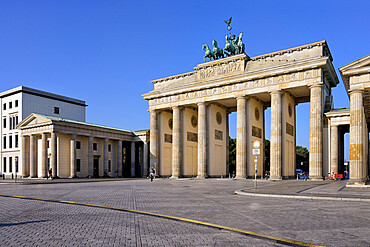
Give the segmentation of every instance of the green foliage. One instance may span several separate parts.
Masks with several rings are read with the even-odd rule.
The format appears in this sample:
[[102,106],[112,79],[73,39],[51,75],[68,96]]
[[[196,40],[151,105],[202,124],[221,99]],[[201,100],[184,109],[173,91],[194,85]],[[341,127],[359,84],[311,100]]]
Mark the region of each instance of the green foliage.
[[231,172],[236,171],[236,138],[233,138],[229,137],[229,173],[233,173]]
[[305,147],[300,146],[296,146],[296,168],[303,169],[301,170],[308,171],[309,153],[308,149]]

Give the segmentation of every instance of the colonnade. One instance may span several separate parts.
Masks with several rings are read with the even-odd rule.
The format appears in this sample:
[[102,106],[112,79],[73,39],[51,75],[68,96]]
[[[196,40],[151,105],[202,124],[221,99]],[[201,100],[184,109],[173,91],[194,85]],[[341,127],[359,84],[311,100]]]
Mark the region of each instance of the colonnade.
[[[52,168],[52,178],[63,177],[67,177],[74,178],[79,174],[85,177],[94,177],[94,158],[102,159],[102,165],[99,161],[99,176],[106,175],[115,176],[117,170],[118,176],[123,176],[123,149],[122,140],[103,138],[91,136],[81,136],[74,134],[68,134],[53,132],[41,132],[43,133],[26,134],[22,135],[22,177],[29,177],[33,178],[40,177],[44,178],[48,177],[49,168]],[[148,143],[143,141],[142,164],[142,176],[148,176]],[[136,154],[135,141],[131,141],[131,161],[125,163],[130,166],[131,176],[135,176]],[[76,143],[79,141],[81,145],[87,137],[87,147],[78,152]],[[86,161],[86,163],[80,163],[80,170],[85,169],[86,172],[77,173],[77,159]],[[102,150],[94,150],[94,145],[103,141]],[[110,154],[108,150],[109,144],[112,152],[115,147],[114,153]],[[50,147],[48,147],[48,139],[50,142]],[[69,161],[64,158],[69,156]],[[110,161],[111,167],[107,167]],[[87,169],[84,168],[83,165],[87,165]],[[41,143],[39,143],[38,139],[41,139]],[[106,174],[109,169],[110,173]]]
[[[271,106],[271,132],[270,155],[270,179],[281,179],[284,177],[291,177],[295,175],[295,106],[297,103],[294,97],[288,91],[280,90],[275,90],[270,92]],[[323,179],[323,141],[324,85],[322,82],[309,86],[310,94],[310,169],[309,167],[310,180]],[[251,166],[255,164],[251,162],[251,126],[251,112],[251,108],[248,102],[253,98],[253,95],[243,95],[235,98],[236,104],[237,119],[236,158],[236,178],[243,178],[251,176]],[[205,178],[208,174],[207,168],[212,166],[207,158],[209,155],[209,129],[210,123],[207,122],[207,105],[218,103],[216,102],[200,102],[197,104],[198,124],[198,150],[197,159],[198,165],[197,174],[197,178]],[[179,116],[182,107],[184,108],[189,106],[172,106],[173,125],[172,134],[172,178],[177,178],[181,176],[180,169],[184,147],[181,138],[185,136],[181,134],[182,121],[187,121]],[[158,160],[160,145],[159,136],[161,132],[158,126],[158,118],[159,110],[150,110],[150,165],[158,170]],[[294,120],[288,125],[288,115]],[[291,149],[289,154],[285,149]],[[294,139],[288,143],[288,140]],[[291,143],[291,146],[285,146]],[[288,103],[290,108],[287,108]]]

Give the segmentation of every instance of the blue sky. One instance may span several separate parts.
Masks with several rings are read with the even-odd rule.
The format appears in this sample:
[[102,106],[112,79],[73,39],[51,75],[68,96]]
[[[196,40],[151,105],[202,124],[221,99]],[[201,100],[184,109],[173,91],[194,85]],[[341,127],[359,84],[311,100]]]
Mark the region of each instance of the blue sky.
[[[223,20],[233,17],[233,33],[243,32],[248,56],[253,56],[326,39],[334,59],[333,63],[336,69],[370,53],[369,45],[370,35],[369,21],[370,1],[324,1],[320,0],[304,1],[165,1],[76,1],[16,1],[4,1],[0,2],[0,91],[23,85],[84,100],[88,103],[86,121],[128,129],[144,129],[149,127],[148,104],[140,95],[153,89],[151,80],[188,71],[203,61],[202,43],[209,43],[214,39],[222,43],[227,30]],[[309,134],[309,104],[302,104],[297,107],[297,145],[308,146]],[[350,105],[340,77],[340,84],[333,90],[335,107],[346,107]],[[235,136],[235,114],[231,114],[231,136]],[[269,138],[269,126],[266,127],[266,137]],[[269,124],[269,110],[266,115]]]

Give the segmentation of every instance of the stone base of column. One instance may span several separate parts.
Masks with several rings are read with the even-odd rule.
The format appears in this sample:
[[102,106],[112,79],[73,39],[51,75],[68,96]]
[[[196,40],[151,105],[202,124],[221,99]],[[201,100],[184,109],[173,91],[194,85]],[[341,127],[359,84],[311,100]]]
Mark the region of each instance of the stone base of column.
[[233,179],[246,179],[246,177],[241,176],[237,176]]
[[308,181],[322,181],[325,179],[322,177],[309,177]]
[[29,176],[29,178],[39,178],[36,176]]
[[205,179],[206,177],[203,175],[199,175],[194,179],[199,179],[197,180],[201,179]]
[[23,176],[21,177],[23,178],[29,178],[30,176],[25,175]]
[[272,181],[282,180],[282,177],[278,176],[269,176],[271,177],[267,180],[274,180]]
[[69,178],[79,178],[75,175],[73,176],[69,176]]
[[349,179],[346,185],[366,185],[366,181],[365,180],[355,179]]
[[177,176],[173,176],[169,177],[169,179],[179,179],[179,177]]

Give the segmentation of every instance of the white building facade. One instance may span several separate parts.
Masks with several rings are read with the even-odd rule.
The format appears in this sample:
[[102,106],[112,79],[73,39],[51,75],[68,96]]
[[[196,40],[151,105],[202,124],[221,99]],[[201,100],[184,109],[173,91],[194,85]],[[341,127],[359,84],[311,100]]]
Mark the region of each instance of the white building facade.
[[70,119],[85,122],[85,101],[75,99],[34,89],[22,86],[0,93],[0,107],[1,105],[0,117],[1,121],[0,126],[0,133],[1,137],[0,142],[0,173],[7,178],[13,177],[17,174],[22,174],[21,154],[22,140],[20,131],[16,127],[21,121],[32,113],[44,114],[50,116]]

